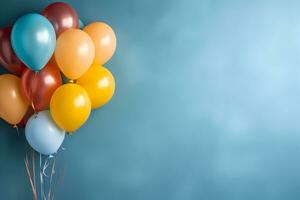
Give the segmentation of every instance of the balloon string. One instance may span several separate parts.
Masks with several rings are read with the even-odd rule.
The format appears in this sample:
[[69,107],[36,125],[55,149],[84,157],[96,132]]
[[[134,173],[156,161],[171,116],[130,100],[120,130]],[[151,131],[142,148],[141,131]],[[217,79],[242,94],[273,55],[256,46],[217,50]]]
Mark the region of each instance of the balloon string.
[[59,171],[57,178],[58,178],[56,182],[57,183],[53,185],[52,193],[52,197],[51,200],[54,200],[55,194],[55,193],[57,190],[57,189],[62,182],[64,178],[65,172],[65,167],[63,167],[63,169]]
[[42,167],[42,155],[40,152],[40,187],[41,195],[40,193],[41,197],[41,200],[45,199],[44,190],[43,178]]
[[31,105],[34,112],[36,115],[36,111],[33,101],[32,101]]
[[[41,162],[40,161],[40,168],[41,172],[40,170],[41,181],[42,195],[42,199],[46,200],[47,198],[50,199],[51,197],[51,188],[52,180],[54,173],[54,169],[55,161],[53,161],[52,169],[50,174],[50,183],[48,189],[48,196],[46,199],[45,190],[45,189],[43,177],[44,176],[48,178],[49,178],[49,177],[46,173],[47,169],[50,165],[51,163],[51,159],[55,157],[53,155],[49,155],[45,161],[44,160],[44,164]],[[42,166],[43,164],[43,167],[41,167]]]
[[14,127],[12,128],[15,128],[17,132],[17,133],[19,137],[19,130],[17,125],[16,124],[12,126]]
[[[35,181],[35,174],[33,170],[34,182],[32,179],[31,173],[29,167],[29,163],[27,153],[26,151],[24,162],[25,162],[25,165],[27,173],[31,186],[31,187],[33,194],[34,200],[37,200],[37,195]],[[34,162],[32,163],[33,165],[34,168]]]
[[[39,160],[40,166],[40,196],[41,200],[49,200],[54,199],[54,192],[56,188],[53,184],[55,172],[56,161],[55,156],[51,155],[49,155],[44,161],[44,157],[40,152],[40,162]],[[32,158],[32,173],[30,170],[30,165],[28,157],[28,152],[25,153],[25,157],[24,160],[27,173],[30,183],[34,199],[34,200],[38,200],[38,196],[36,184],[35,175],[35,152],[33,149],[31,154]],[[51,159],[54,158],[52,164],[51,168],[50,177],[46,175],[46,171],[47,169],[51,164]],[[49,185],[47,188],[44,183],[44,176],[49,177]],[[47,189],[48,190],[45,190],[45,186]]]
[[[33,97],[34,95],[33,94],[32,87],[30,87],[30,91],[31,105],[33,109],[35,114],[37,113],[36,110],[34,103],[34,98]],[[36,77],[38,72],[36,72],[35,71],[34,76],[32,80],[33,83],[31,84],[35,87],[36,87],[35,83],[36,81]]]
[[33,178],[33,184],[36,191],[36,185],[35,170],[35,152],[32,148],[32,164]]
[[53,176],[55,173],[55,165],[56,161],[54,157],[53,165],[52,166],[50,179],[49,184],[48,199],[49,200],[51,200],[51,194],[53,196],[51,192],[53,187],[52,186],[52,182]]
[[49,160],[54,157],[53,155],[49,155],[46,160],[44,164],[42,172],[44,176],[49,177],[46,173],[46,170],[50,164],[51,161]]

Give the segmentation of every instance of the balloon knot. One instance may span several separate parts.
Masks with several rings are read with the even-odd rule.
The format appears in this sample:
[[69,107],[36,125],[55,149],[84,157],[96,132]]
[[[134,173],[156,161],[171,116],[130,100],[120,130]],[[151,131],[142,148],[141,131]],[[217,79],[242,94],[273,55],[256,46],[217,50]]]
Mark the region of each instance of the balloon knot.
[[36,112],[35,106],[32,100],[31,105],[32,108],[34,112],[35,114]]
[[15,124],[14,123],[13,128],[17,129],[16,130],[18,135],[19,135],[19,130],[17,125]]

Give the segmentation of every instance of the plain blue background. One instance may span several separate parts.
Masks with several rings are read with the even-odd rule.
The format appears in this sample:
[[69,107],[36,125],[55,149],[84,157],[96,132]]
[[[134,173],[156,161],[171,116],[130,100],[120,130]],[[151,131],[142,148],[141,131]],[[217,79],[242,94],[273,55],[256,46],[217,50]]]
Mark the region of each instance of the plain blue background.
[[[57,199],[71,200],[200,200],[249,200],[258,199],[265,200],[300,199],[300,193],[300,11],[300,1],[184,0],[118,0],[93,0],[77,1],[68,1],[77,11],[83,22],[105,21],[113,27],[117,35],[118,43],[117,52],[107,66],[115,76],[117,86],[115,96],[109,104],[99,110],[94,111],[85,125],[72,136],[66,138],[64,146],[66,150],[59,153],[58,169],[64,169],[64,178],[56,194]],[[17,135],[15,129],[1,121],[0,136],[0,187],[1,199],[31,199],[32,197],[23,162],[25,149],[27,145],[23,134]],[[28,12],[40,12],[51,1],[23,0],[6,0],[0,2],[0,23],[1,27],[14,22],[17,17]]]

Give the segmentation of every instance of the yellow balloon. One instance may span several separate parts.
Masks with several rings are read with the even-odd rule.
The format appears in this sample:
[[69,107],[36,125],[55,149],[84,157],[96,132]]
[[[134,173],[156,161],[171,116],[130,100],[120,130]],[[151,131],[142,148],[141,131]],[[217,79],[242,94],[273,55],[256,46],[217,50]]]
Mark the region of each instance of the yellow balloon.
[[92,107],[93,109],[98,108],[102,106],[108,102],[112,97],[114,93],[115,87],[115,83],[114,78],[110,71],[104,67],[93,64],[89,69],[83,76],[78,79],[76,83],[82,86],[87,91],[91,101]]
[[53,118],[57,125],[63,129],[68,132],[73,132],[79,128],[85,123],[89,116],[91,111],[91,103],[87,93],[84,88],[79,85],[73,83],[69,83],[61,86],[55,91],[51,99],[50,104],[50,111]]
[[95,48],[92,40],[88,34],[81,30],[77,29],[70,29],[63,32],[58,38],[56,43],[55,56],[55,60],[59,67],[66,77],[73,80],[78,78],[86,72],[93,62],[95,54]]
[[5,74],[0,76],[0,117],[2,118],[9,123],[13,125],[15,125],[19,123],[22,119],[27,111],[28,106],[29,104],[28,103],[24,97],[21,90],[21,81],[17,76],[9,74]]
[[115,34],[113,30],[110,26],[105,23],[101,22],[95,22],[88,25],[83,29],[85,32],[89,34],[93,41],[95,46],[95,56],[94,63],[100,65],[102,65],[106,63],[113,55],[115,51],[116,47],[116,38]]

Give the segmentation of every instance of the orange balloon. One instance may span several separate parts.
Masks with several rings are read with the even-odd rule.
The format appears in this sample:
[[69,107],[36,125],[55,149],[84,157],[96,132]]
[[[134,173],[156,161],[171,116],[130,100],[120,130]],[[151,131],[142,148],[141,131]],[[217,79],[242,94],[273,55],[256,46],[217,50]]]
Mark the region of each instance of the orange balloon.
[[115,51],[116,47],[116,38],[115,34],[113,30],[110,26],[105,23],[101,22],[95,22],[88,25],[83,29],[85,32],[89,34],[93,41],[95,46],[95,56],[94,63],[100,65],[102,65],[106,63],[113,55]]
[[87,33],[81,30],[77,29],[70,29],[65,31],[61,34],[57,40],[56,44],[55,55],[55,60],[59,67],[66,77],[73,80],[77,79],[81,76],[86,72],[93,62],[95,54],[95,48],[92,40]]
[[104,67],[93,64],[89,69],[83,76],[78,79],[76,83],[82,86],[87,92],[90,98],[92,106],[93,109],[98,108],[102,106],[108,102],[112,97],[114,93],[115,89],[115,83],[114,78],[110,71]]
[[0,117],[2,118],[9,123],[13,125],[15,125],[19,123],[22,119],[27,111],[27,110],[29,104],[28,103],[24,97],[21,91],[21,80],[17,76],[9,74],[5,74],[0,76]]

